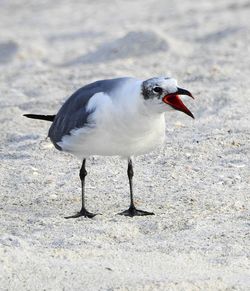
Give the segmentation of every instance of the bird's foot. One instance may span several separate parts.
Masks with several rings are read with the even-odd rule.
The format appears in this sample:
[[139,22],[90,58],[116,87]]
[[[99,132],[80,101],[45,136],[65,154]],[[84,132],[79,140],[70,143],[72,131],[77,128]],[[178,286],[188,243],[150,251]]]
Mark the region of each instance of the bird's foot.
[[135,206],[131,205],[133,206],[130,206],[128,210],[122,211],[124,212],[119,213],[119,215],[130,216],[130,217],[139,216],[154,215],[154,213],[153,212],[149,212],[141,210],[136,209]]
[[97,214],[92,213],[88,211],[84,208],[83,208],[79,211],[81,212],[79,212],[74,215],[65,217],[65,219],[73,218],[77,218],[83,216],[88,218],[92,218],[96,216]]

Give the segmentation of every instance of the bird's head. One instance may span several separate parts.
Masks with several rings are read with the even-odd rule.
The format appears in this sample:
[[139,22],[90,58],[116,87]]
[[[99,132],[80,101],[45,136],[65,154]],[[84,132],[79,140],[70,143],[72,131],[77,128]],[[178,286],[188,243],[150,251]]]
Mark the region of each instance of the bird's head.
[[166,77],[156,77],[144,81],[142,84],[142,94],[146,104],[157,109],[160,112],[164,112],[168,108],[169,108],[181,111],[185,113],[191,117],[194,118],[193,114],[191,112],[184,104],[178,95],[185,95],[189,96],[193,98],[192,94],[188,91],[177,86],[177,82],[175,79]]

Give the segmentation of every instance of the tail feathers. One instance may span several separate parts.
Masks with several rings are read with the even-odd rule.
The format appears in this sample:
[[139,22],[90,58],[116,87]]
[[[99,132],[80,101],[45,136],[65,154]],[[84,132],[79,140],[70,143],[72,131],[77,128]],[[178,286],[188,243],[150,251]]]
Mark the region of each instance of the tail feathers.
[[26,114],[22,115],[28,118],[37,119],[49,121],[53,122],[52,121],[54,120],[55,116],[56,115],[46,115],[30,114]]

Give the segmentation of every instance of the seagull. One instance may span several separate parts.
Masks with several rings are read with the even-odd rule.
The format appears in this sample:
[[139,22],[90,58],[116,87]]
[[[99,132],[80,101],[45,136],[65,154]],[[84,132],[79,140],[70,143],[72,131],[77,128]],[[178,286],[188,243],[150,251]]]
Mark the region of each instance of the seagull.
[[66,218],[75,218],[82,217],[93,218],[96,214],[90,212],[86,209],[85,202],[85,179],[87,175],[86,166],[86,159],[93,155],[106,156],[120,156],[128,160],[127,175],[128,175],[130,194],[130,205],[128,209],[118,214],[132,217],[136,216],[153,215],[155,213],[142,210],[136,208],[134,203],[133,182],[134,171],[133,170],[133,157],[145,154],[155,149],[160,145],[164,143],[165,135],[165,113],[172,110],[176,110],[181,111],[193,118],[194,117],[190,110],[184,105],[179,95],[186,95],[193,98],[192,94],[187,90],[178,87],[175,79],[168,77],[154,77],[146,80],[142,80],[131,77],[124,77],[97,81],[84,86],[72,94],[62,106],[56,115],[24,114],[28,118],[45,120],[53,122],[47,135],[57,150],[70,153],[81,159],[82,165],[79,174],[81,182],[82,192],[82,201],[81,210],[74,215],[65,217]]

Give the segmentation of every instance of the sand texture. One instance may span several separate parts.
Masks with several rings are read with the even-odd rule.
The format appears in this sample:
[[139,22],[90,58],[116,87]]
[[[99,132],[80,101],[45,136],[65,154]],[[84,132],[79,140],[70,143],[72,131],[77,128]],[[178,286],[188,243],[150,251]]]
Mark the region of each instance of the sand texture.
[[[1,196],[0,215],[0,290],[202,290],[250,290],[249,186],[250,96],[250,2],[246,0],[188,1],[155,0],[123,1],[11,0],[1,0],[0,5],[0,116],[1,128],[0,151],[1,164],[0,181]],[[102,213],[93,219],[64,220],[64,216],[73,214],[80,209],[80,184],[78,175],[80,161],[70,155],[58,152],[46,138],[49,122],[26,119],[22,115],[26,113],[54,114],[69,95],[78,88],[94,80],[123,76],[132,76],[144,79],[168,74],[178,79],[179,85],[191,91],[197,99],[185,102],[197,119],[192,119],[180,112],[172,112],[166,115],[166,141],[163,148],[135,159],[135,201],[139,208],[155,212],[156,216],[127,218],[115,214],[127,208],[129,203],[129,190],[126,172],[126,162],[118,157],[92,157],[87,162],[87,204],[90,211]]]

